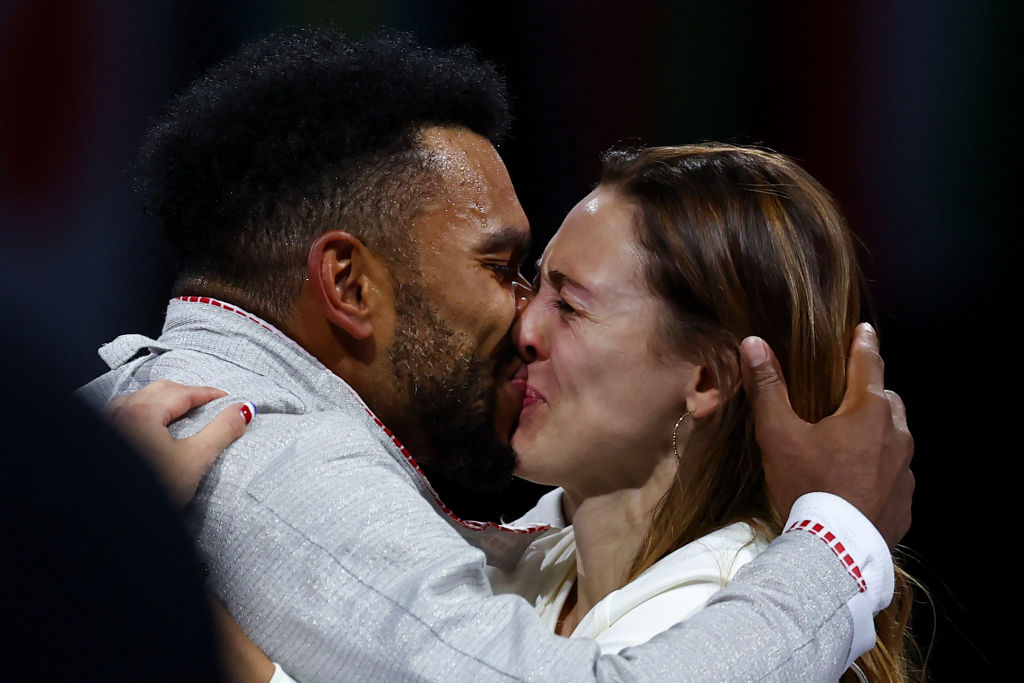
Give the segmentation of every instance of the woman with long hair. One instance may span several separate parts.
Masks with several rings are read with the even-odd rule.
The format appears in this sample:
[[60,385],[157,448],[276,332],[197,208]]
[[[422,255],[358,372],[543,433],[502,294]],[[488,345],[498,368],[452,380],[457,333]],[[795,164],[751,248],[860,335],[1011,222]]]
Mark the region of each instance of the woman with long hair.
[[[529,366],[526,399],[513,439],[519,477],[563,487],[562,507],[572,514],[573,525],[536,543],[515,574],[495,579],[501,589],[525,593],[559,634],[595,637],[607,652],[644,641],[693,611],[782,530],[783,519],[771,504],[761,467],[752,414],[740,381],[739,342],[749,335],[761,336],[777,354],[795,413],[813,423],[835,412],[845,395],[846,351],[862,314],[862,282],[851,235],[831,196],[807,173],[787,157],[761,149],[710,143],[687,146],[612,150],[604,156],[601,182],[570,213],[542,256],[537,293],[520,317],[514,338]],[[894,602],[876,617],[877,646],[857,661],[857,668],[871,681],[906,681],[905,637],[911,599],[908,580],[898,574]]]

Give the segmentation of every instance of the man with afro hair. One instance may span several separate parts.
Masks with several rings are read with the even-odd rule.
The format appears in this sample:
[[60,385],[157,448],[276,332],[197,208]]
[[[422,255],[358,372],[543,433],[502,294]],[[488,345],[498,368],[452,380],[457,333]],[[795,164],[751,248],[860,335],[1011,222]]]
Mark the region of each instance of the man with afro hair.
[[492,596],[483,567],[511,568],[540,527],[513,529],[458,519],[436,496],[420,465],[470,486],[491,486],[509,481],[515,458],[507,444],[523,396],[512,379],[519,367],[508,334],[522,300],[517,270],[529,247],[529,226],[495,147],[510,125],[505,87],[495,69],[467,50],[433,51],[404,35],[385,33],[354,41],[330,29],[308,29],[271,36],[246,46],[193,83],[154,125],[142,147],[139,185],[178,262],[179,274],[160,338],[124,335],[99,350],[112,370],[83,388],[80,395],[97,405],[158,380],[216,386],[230,393],[171,425],[175,436],[194,434],[229,402],[250,401],[259,411],[243,437],[226,450],[202,484],[189,510],[198,545],[210,568],[209,585],[256,644],[299,680],[632,680],[821,679],[850,657],[853,635],[846,572],[829,547],[809,534],[785,534],[696,617],[639,647],[604,657],[591,639],[564,639],[546,630],[528,602],[514,595]]

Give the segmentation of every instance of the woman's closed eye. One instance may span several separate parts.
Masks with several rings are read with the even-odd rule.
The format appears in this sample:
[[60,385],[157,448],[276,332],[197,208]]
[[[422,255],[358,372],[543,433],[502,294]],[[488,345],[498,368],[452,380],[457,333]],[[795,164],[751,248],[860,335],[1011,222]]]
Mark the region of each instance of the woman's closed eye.
[[571,305],[564,299],[558,296],[554,301],[552,305],[561,312],[567,314],[571,314],[576,312],[576,308]]

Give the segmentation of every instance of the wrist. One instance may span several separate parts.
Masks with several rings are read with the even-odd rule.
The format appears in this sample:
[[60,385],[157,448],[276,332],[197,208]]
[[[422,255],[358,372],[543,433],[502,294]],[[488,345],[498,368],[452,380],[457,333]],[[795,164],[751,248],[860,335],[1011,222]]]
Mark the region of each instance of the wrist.
[[854,621],[854,635],[849,662],[874,646],[873,616],[891,603],[894,587],[894,568],[887,544],[879,532],[859,510],[844,499],[829,493],[815,492],[801,496],[794,504],[783,533],[808,533],[815,536],[829,547],[858,587],[858,591],[847,603]]

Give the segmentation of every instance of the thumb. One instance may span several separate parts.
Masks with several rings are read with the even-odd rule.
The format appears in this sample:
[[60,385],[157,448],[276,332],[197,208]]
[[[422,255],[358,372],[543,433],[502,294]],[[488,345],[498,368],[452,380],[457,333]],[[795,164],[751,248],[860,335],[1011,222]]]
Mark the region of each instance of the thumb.
[[756,425],[760,429],[770,424],[778,425],[798,418],[792,409],[786,384],[776,357],[766,342],[762,338],[752,336],[744,339],[740,346],[742,373],[744,387],[754,413]]
[[[861,323],[855,329],[847,364],[847,385],[843,400],[836,414],[846,412],[870,397],[884,396],[884,363],[879,352],[879,346],[877,334],[869,323]],[[901,401],[899,407],[903,407]]]
[[201,430],[187,439],[194,448],[193,452],[197,460],[194,464],[201,467],[204,473],[221,453],[232,443],[242,435],[257,412],[254,404],[250,403],[232,404],[226,408]]

